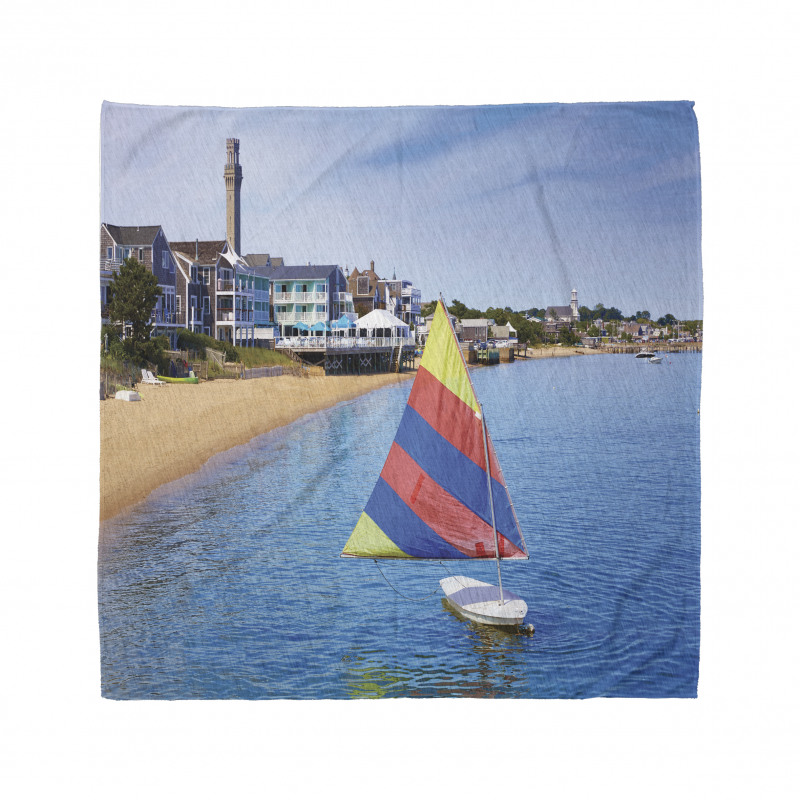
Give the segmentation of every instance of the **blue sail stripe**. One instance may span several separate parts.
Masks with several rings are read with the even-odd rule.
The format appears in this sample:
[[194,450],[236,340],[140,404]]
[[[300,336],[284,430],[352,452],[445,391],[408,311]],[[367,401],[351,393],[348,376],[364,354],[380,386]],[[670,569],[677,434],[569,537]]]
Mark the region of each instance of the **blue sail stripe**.
[[365,512],[387,536],[404,552],[412,557],[453,559],[468,557],[448,543],[420,519],[383,479],[379,478],[365,508]]
[[[419,465],[437,483],[487,523],[491,525],[491,514],[486,486],[487,482],[486,472],[445,439],[410,406],[406,406],[395,440]],[[496,527],[499,532],[524,552],[524,546],[510,504],[506,488],[493,478],[492,483]]]

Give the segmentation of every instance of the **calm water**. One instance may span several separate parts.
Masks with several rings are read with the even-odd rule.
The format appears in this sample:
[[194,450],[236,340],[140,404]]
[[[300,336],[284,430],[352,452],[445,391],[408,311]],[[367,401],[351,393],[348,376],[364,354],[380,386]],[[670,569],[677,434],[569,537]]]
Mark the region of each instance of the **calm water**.
[[313,416],[220,456],[198,473],[158,491],[144,503],[102,526],[99,551],[99,600],[103,695],[112,698],[249,698],[468,697],[547,698],[607,696],[695,697],[699,654],[700,479],[699,460],[700,354],[683,354],[656,367],[628,355],[604,355],[519,362],[473,371],[474,380],[531,556],[529,562],[503,564],[504,585],[527,600],[534,636],[489,630],[455,616],[437,591],[439,578],[456,572],[496,583],[494,563],[460,562],[392,564],[338,558],[384,463],[412,383],[388,388]]

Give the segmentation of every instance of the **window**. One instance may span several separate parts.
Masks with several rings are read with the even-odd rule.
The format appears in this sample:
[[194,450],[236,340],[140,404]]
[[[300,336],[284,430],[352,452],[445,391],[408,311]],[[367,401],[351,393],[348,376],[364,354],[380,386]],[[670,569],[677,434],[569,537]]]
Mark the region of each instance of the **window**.
[[210,312],[210,297],[206,296],[203,299],[203,310],[204,314],[209,314]]
[[326,284],[324,283],[318,283],[317,282],[315,291],[318,292],[322,293],[326,292]]
[[365,295],[369,293],[369,276],[359,276],[357,279],[357,295]]
[[143,263],[144,257],[144,252],[142,248],[138,248],[138,260]]
[[210,285],[210,268],[207,267],[202,269],[203,285]]
[[172,272],[174,268],[171,261],[169,251],[165,250],[162,253],[162,269],[168,272]]
[[180,295],[176,295],[175,298],[175,310],[177,315],[180,315],[182,310],[181,297]]
[[106,249],[106,256],[108,260],[112,260],[113,258],[113,247],[109,245]]
[[190,273],[191,277],[191,281],[194,283],[198,282],[197,271],[197,267],[192,265]]

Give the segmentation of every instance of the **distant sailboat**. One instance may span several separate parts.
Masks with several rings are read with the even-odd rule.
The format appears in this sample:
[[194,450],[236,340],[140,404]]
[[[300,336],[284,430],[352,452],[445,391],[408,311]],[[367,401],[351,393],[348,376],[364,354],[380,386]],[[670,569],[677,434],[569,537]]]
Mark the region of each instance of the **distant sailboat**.
[[528,559],[528,553],[504,479],[461,350],[443,302],[438,302],[424,351],[398,430],[378,481],[341,555],[377,559],[476,559],[497,561],[498,586],[457,575],[439,581],[449,603],[465,617],[482,624],[519,626],[528,610],[524,600],[502,588],[500,559]]

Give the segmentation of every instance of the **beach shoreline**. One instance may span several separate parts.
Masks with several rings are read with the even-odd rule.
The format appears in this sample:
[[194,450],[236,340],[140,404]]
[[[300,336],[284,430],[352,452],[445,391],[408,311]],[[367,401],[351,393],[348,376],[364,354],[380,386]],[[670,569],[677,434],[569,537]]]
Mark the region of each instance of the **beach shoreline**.
[[211,457],[306,416],[381,388],[411,379],[417,370],[356,376],[304,377],[289,375],[249,380],[217,380],[195,384],[141,385],[137,387],[142,399],[136,403],[109,399],[100,402],[100,522],[107,520],[148,497],[150,493],[162,486],[199,470]]
[[[288,375],[248,380],[216,380],[196,384],[138,385],[142,401],[126,402],[110,399],[100,402],[100,522],[105,521],[147,498],[154,490],[199,470],[211,457],[306,416],[381,388],[411,379],[417,374],[414,368],[403,372],[365,375],[299,377]],[[530,348],[521,360],[592,354],[603,351],[567,348]]]

